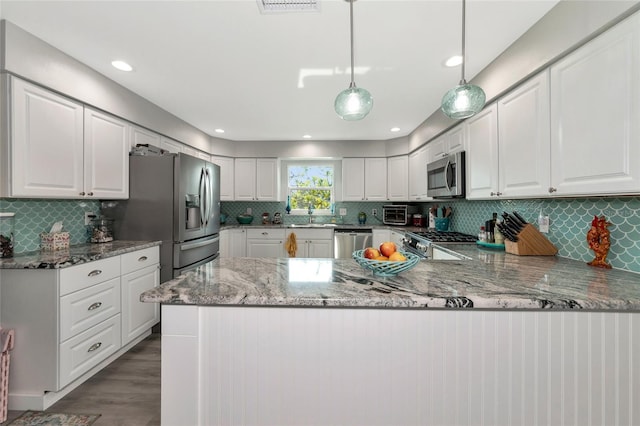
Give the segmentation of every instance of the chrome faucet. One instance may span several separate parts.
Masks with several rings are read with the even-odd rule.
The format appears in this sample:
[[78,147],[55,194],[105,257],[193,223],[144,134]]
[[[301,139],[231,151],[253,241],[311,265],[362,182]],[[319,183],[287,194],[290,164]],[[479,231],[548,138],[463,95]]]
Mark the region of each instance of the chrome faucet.
[[308,207],[309,222],[310,224],[313,223],[313,215],[312,217],[313,212],[312,208],[312,204],[310,203]]

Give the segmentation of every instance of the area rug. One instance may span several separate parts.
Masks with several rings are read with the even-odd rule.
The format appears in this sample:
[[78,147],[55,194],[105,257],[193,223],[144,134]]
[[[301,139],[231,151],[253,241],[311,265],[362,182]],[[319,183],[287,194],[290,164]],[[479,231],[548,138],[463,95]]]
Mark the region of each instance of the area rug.
[[84,426],[92,425],[100,416],[100,414],[95,415],[73,414],[52,413],[31,411],[27,411],[12,421],[9,425],[20,426]]

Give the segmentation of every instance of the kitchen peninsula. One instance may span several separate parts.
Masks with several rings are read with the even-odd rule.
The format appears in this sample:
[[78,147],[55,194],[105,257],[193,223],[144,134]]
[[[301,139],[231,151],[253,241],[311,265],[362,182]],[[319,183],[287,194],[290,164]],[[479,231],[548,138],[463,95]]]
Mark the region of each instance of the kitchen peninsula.
[[163,333],[162,380],[162,424],[233,425],[339,424],[396,425],[435,424],[636,424],[640,417],[640,408],[634,401],[640,389],[640,276],[622,271],[593,269],[580,262],[554,257],[521,257],[460,244],[453,249],[472,258],[467,261],[422,261],[414,268],[393,278],[377,278],[351,260],[235,258],[219,259],[142,295],[142,302],[162,302]]

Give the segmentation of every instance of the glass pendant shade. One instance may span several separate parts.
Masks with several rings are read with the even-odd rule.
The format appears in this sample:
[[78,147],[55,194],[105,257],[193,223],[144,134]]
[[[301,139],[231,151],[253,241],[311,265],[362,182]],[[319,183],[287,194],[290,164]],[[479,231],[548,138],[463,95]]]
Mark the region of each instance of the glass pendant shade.
[[462,55],[461,70],[461,79],[459,85],[451,89],[443,96],[441,104],[441,109],[446,116],[453,119],[464,119],[472,116],[481,111],[485,105],[486,97],[485,92],[478,86],[467,83],[465,79],[465,20],[466,0],[462,0],[462,47],[461,51]]
[[470,117],[481,111],[485,104],[486,96],[483,90],[478,86],[461,82],[461,84],[449,90],[443,97],[441,107],[444,114],[453,119],[462,119]]
[[371,110],[373,106],[373,99],[370,93],[365,89],[356,87],[353,85],[338,94],[335,100],[334,105],[335,111],[343,120],[352,121],[363,119]]

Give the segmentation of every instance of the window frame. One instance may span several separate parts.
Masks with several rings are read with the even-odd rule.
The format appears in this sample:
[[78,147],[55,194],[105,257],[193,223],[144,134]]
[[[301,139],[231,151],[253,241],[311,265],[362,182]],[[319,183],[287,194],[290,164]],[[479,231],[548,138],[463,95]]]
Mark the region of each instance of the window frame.
[[[335,203],[339,198],[338,188],[340,187],[341,179],[341,162],[334,159],[315,159],[311,160],[303,159],[287,159],[281,161],[281,190],[282,199],[286,202],[287,198],[290,194],[289,181],[289,166],[296,166],[308,167],[319,166],[329,166],[333,168],[333,185],[331,189],[331,199],[330,203],[335,205]],[[330,215],[332,214],[330,209],[313,209],[313,215]],[[308,209],[291,209],[290,215],[308,215]]]

